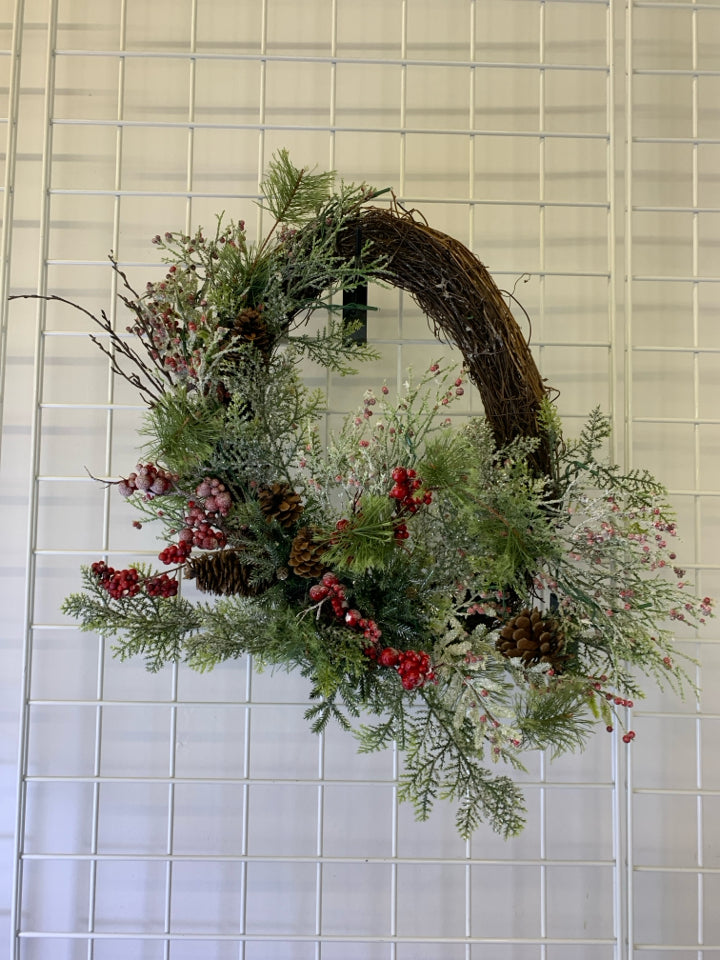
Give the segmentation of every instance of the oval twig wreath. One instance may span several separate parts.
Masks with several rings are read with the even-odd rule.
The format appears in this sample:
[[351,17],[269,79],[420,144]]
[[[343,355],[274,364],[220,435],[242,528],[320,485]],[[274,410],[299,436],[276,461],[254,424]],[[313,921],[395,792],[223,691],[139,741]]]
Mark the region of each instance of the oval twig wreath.
[[[548,748],[555,753],[581,747],[595,722],[623,727],[625,743],[635,736],[625,725],[640,673],[682,690],[686,677],[676,662],[669,622],[703,623],[712,601],[689,596],[670,544],[676,528],[661,485],[643,470],[625,474],[601,455],[610,426],[595,410],[576,441],[563,440],[560,423],[521,331],[489,273],[467,248],[394,204],[384,208],[370,205],[379,194],[363,186],[333,186],[332,176],[299,170],[283,150],[273,160],[262,188],[273,225],[260,243],[249,244],[243,222],[218,223],[214,236],[167,233],[153,240],[164,252],[167,274],[138,294],[113,259],[132,321],[121,335],[101,313],[98,345],[147,401],[143,462],[115,484],[142,516],[161,527],[160,568],[142,563],[117,570],[104,557],[83,570],[84,590],[68,597],[63,608],[85,628],[115,638],[118,656],[144,655],[150,670],[179,659],[200,670],[251,653],[258,664],[297,669],[311,681],[308,717],[317,732],[333,719],[349,729],[356,717],[361,751],[396,744],[405,756],[399,791],[424,819],[438,796],[456,800],[458,830],[467,837],[482,819],[507,837],[523,824],[523,799],[513,779],[487,766],[498,760],[520,768],[523,750]],[[341,374],[373,352],[353,335],[335,298],[372,280],[410,292],[439,335],[458,346],[465,365],[454,371],[434,363],[414,375],[395,399],[387,386],[366,393],[339,433],[322,441],[317,425],[324,398],[304,388],[297,366],[305,358]],[[447,415],[469,376],[481,393],[487,416],[453,423]],[[327,322],[313,333],[306,323],[321,307]]]

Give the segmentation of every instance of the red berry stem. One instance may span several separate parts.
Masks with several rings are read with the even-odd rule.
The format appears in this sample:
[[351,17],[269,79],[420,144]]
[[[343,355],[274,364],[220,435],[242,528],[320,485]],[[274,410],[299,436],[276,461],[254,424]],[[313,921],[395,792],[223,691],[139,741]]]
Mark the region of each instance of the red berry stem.
[[179,585],[178,580],[169,576],[165,573],[142,578],[136,568],[129,568],[118,571],[107,565],[103,560],[91,564],[91,571],[98,580],[100,584],[110,595],[114,599],[121,599],[127,597],[135,597],[143,588],[149,597],[156,597],[169,598],[177,595]]

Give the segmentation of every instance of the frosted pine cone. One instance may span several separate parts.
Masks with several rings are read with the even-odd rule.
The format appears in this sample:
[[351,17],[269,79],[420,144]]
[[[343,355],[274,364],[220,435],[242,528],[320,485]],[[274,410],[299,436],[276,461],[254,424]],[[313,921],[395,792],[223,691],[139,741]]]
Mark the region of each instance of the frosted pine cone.
[[303,506],[300,496],[286,483],[274,483],[270,486],[261,488],[258,493],[258,498],[261,510],[268,520],[274,520],[285,528],[291,528],[302,514]]
[[326,568],[322,558],[326,548],[322,542],[318,542],[315,538],[318,532],[317,528],[306,526],[299,530],[292,544],[289,560],[289,564],[294,570],[297,576],[310,579],[320,576]]
[[265,321],[262,317],[262,308],[245,307],[240,311],[235,320],[233,328],[233,336],[243,341],[252,343],[265,359],[269,358],[273,345],[273,338]]
[[221,550],[221,551],[198,556],[187,561],[184,570],[185,576],[196,581],[197,588],[203,592],[219,595],[231,595],[256,596],[270,585],[252,582],[253,569],[242,562],[240,553],[233,550]]
[[541,662],[549,663],[557,673],[561,671],[566,659],[564,651],[565,639],[558,622],[551,616],[544,615],[536,607],[531,611],[525,607],[520,613],[510,619],[502,628],[495,647],[507,658],[520,658],[525,665],[529,665]]

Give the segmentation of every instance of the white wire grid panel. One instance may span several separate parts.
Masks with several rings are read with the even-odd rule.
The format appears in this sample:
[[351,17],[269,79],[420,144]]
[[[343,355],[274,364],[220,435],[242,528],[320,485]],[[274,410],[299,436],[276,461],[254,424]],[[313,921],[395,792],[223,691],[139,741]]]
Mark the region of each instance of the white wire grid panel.
[[[618,457],[651,467],[670,486],[685,534],[684,556],[701,592],[719,596],[720,460],[718,291],[720,3],[589,0],[338,0],[117,0],[18,0],[6,50],[23,40],[17,142],[9,153],[16,209],[9,237],[11,292],[50,292],[115,312],[115,290],[104,252],[112,249],[138,283],[158,275],[149,238],[159,231],[210,223],[221,210],[250,221],[262,170],[274,150],[286,145],[297,162],[337,168],[346,179],[393,186],[400,200],[473,248],[504,287],[519,285],[542,373],[561,390],[560,407],[571,428],[598,402],[614,416]],[[23,960],[462,960],[687,960],[720,955],[720,921],[715,910],[720,874],[717,628],[680,641],[699,658],[700,701],[652,694],[631,720],[639,735],[629,752],[612,735],[597,735],[584,754],[550,763],[538,755],[527,772],[528,826],[507,844],[482,828],[468,844],[455,837],[451,812],[440,805],[426,825],[396,800],[393,753],[361,757],[338,730],[314,738],[302,718],[307,687],[294,676],[255,674],[248,663],[230,663],[203,677],[180,668],[147,675],[140,663],[117,663],[108,648],[61,617],[58,604],[78,583],[78,565],[104,555],[111,563],[157,553],[153,536],[133,530],[128,508],[86,475],[121,475],[135,463],[140,404],[86,338],[91,326],[75,311],[14,300],[8,330],[2,497],[7,517],[2,650],[12,684],[3,725],[12,746],[19,726],[19,763],[2,800],[12,824],[2,836],[15,885],[5,890],[12,955]],[[381,362],[348,382],[306,374],[328,391],[331,424],[355,404],[366,386],[400,382],[408,365],[423,366],[443,353],[416,308],[394,291],[372,291],[381,312],[369,322]],[[23,690],[19,725],[14,711],[19,676]],[[480,410],[470,395],[465,414]]]

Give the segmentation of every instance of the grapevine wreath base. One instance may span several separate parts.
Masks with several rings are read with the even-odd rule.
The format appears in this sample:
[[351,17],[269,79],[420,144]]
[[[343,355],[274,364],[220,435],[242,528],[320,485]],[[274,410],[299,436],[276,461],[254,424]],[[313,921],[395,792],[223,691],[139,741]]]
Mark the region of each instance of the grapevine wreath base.
[[[400,792],[424,819],[438,796],[456,801],[458,831],[467,838],[482,820],[507,837],[522,829],[523,798],[512,777],[494,772],[498,760],[520,769],[523,751],[548,748],[554,754],[582,747],[594,724],[621,725],[637,695],[641,674],[681,691],[689,682],[672,648],[672,620],[703,624],[712,602],[689,595],[671,545],[676,529],[663,487],[644,470],[625,473],[604,458],[610,424],[595,410],[576,440],[564,440],[559,418],[507,302],[475,255],[396,203],[372,205],[380,194],[364,186],[334,185],[333,176],[296,168],[283,150],[272,161],[262,190],[272,225],[260,243],[249,243],[243,222],[218,222],[214,235],[170,233],[154,237],[168,267],[164,277],[137,293],[113,258],[131,323],[119,334],[102,312],[97,345],[146,401],[142,462],[116,485],[120,494],[161,530],[160,568],[140,562],[120,571],[101,559],[83,570],[83,590],[68,597],[63,608],[85,628],[113,638],[120,658],[141,653],[152,671],[177,660],[201,670],[250,653],[258,665],[298,669],[311,683],[308,717],[315,732],[334,719],[347,728],[363,714],[355,733],[364,752],[396,743],[403,756]],[[324,399],[302,385],[299,364],[308,359],[340,374],[373,354],[347,318],[363,314],[361,288],[370,281],[407,290],[427,315],[437,336],[458,346],[464,362],[458,371],[433,365],[410,378],[398,397],[368,390],[339,433],[322,441],[318,426]],[[448,418],[468,379],[478,387],[485,407],[485,418]],[[306,321],[321,308],[324,325],[315,333]]]

